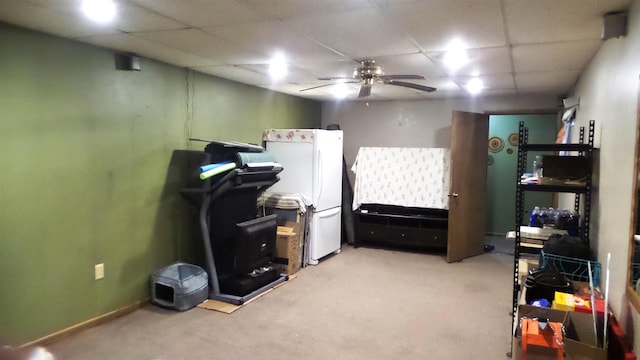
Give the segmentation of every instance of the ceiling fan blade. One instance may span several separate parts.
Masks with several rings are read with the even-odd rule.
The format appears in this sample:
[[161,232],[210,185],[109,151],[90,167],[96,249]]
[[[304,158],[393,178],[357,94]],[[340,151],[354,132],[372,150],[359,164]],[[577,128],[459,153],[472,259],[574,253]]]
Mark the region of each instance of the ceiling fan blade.
[[422,76],[418,75],[380,75],[379,78],[384,80],[403,79],[404,79],[425,80],[426,78]]
[[319,88],[324,87],[336,85],[342,84],[355,83],[359,83],[359,81],[349,81],[345,82],[341,82],[337,83],[325,84],[308,88],[302,89],[298,91],[305,91]]
[[352,77],[321,77],[317,79],[320,80],[354,80],[354,78]]
[[436,91],[436,88],[427,86],[404,82],[391,80],[387,80],[389,81],[384,81],[384,84],[400,86],[414,89],[423,91],[430,92]]
[[370,96],[372,86],[370,85],[362,85],[359,92],[358,97],[360,98]]

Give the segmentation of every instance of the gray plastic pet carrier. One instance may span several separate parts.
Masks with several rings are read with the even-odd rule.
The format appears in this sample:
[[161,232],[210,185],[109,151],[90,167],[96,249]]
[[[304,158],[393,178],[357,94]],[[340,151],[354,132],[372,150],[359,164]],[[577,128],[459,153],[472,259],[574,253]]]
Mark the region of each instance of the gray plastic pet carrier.
[[151,276],[151,288],[152,302],[160,306],[180,311],[184,311],[194,307],[208,298],[208,275],[201,267],[194,265],[183,263],[175,263],[175,264],[156,270]]

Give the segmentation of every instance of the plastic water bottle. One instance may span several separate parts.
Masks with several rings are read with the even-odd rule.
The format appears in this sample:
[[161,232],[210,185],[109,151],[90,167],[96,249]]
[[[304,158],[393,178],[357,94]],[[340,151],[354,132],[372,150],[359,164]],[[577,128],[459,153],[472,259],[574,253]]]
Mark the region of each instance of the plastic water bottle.
[[547,218],[545,223],[543,224],[549,227],[555,227],[556,220],[558,215],[556,210],[552,207],[549,207],[547,211]]
[[[529,224],[530,227],[534,227],[538,226],[539,221],[540,212],[540,208],[537,206],[535,206],[532,212],[531,212]],[[539,226],[539,227],[543,227],[541,226]]]

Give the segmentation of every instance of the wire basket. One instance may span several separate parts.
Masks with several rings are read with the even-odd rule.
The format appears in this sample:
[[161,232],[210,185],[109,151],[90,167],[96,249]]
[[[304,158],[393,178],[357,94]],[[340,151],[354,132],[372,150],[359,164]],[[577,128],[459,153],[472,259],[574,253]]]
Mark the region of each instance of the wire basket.
[[591,263],[591,268],[593,279],[593,286],[599,286],[600,263],[596,261],[591,261],[547,253],[541,250],[540,257],[541,268],[550,267],[557,270],[570,280],[585,282],[589,283],[588,263]]

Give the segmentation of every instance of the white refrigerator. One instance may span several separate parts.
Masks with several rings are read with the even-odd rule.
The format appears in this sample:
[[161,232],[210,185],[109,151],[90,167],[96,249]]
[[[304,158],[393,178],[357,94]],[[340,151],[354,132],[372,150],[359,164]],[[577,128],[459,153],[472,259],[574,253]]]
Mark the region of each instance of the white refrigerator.
[[280,180],[269,189],[270,192],[301,194],[311,201],[312,205],[311,222],[309,232],[307,259],[309,264],[316,265],[322,257],[335,252],[339,252],[341,244],[341,212],[342,190],[343,132],[339,130],[295,129],[269,129],[264,132],[266,151],[273,155],[278,163],[283,166],[283,171],[279,174]]

